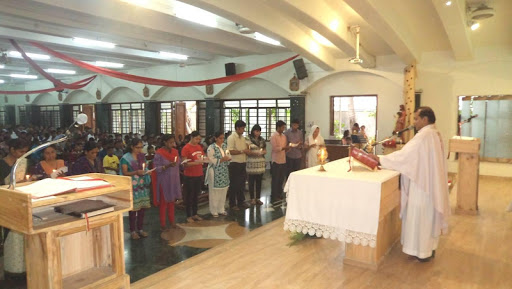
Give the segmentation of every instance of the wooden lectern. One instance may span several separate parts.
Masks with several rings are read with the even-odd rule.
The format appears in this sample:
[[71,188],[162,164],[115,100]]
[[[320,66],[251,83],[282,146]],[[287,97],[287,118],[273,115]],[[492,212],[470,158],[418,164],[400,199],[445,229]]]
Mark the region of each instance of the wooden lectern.
[[[104,179],[114,186],[110,187],[70,193],[39,199],[32,199],[30,195],[19,191],[0,188],[0,225],[21,233],[25,234],[25,255],[27,275],[27,284],[29,289],[109,288],[130,288],[129,275],[125,274],[124,251],[123,220],[122,213],[133,209],[131,177],[102,174],[87,174],[87,176]],[[101,200],[107,203],[115,205],[114,211],[92,217],[88,220],[52,212],[54,206],[74,202],[83,199],[90,199]],[[35,216],[45,216],[42,220]]]
[[456,213],[461,214],[465,214],[476,215],[478,212],[478,188],[479,166],[479,161],[480,139],[478,138],[456,136],[449,140],[449,151],[459,153],[458,158],[458,169],[457,192],[457,202]]

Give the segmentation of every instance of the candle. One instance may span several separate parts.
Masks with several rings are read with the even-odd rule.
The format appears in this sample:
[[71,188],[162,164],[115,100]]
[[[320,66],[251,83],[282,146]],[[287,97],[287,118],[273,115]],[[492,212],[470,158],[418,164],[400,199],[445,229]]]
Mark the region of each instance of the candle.
[[29,181],[30,177],[30,175],[26,175],[26,181]]
[[145,169],[146,164],[144,162],[142,165],[142,170],[146,170]]
[[175,156],[174,161],[175,163],[177,160],[177,156]]

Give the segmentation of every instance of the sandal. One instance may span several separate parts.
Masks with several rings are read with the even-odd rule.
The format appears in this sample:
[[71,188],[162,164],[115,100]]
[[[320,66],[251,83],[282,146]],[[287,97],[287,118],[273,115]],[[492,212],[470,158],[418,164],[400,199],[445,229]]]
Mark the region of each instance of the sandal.
[[227,216],[227,212],[225,211],[220,213],[219,214],[219,215],[226,216]]
[[148,237],[148,233],[141,230],[140,230],[138,234],[141,236],[139,237],[144,237],[142,238]]
[[196,215],[192,217],[195,221],[199,221],[204,220],[202,218],[197,215]]
[[140,237],[138,233],[134,231],[135,232],[131,232],[131,236],[132,240],[136,240],[140,239]]
[[188,223],[192,223],[195,222],[195,221],[193,217],[188,217],[187,220]]
[[263,205],[263,202],[258,199],[256,201],[257,206],[258,205]]

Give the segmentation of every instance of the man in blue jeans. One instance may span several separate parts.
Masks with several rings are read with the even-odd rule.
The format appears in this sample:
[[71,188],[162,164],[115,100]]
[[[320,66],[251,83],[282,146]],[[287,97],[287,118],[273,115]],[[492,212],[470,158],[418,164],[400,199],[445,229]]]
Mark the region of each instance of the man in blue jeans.
[[287,139],[287,142],[290,148],[286,153],[286,157],[287,171],[286,176],[288,177],[290,173],[301,169],[302,159],[303,132],[299,129],[300,121],[297,119],[292,120],[290,129],[286,130],[284,133]]

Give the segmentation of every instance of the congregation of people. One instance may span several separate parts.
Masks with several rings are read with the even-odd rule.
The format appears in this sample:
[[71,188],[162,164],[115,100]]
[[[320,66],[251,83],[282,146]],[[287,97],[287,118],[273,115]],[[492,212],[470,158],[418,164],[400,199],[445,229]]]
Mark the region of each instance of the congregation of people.
[[[110,134],[98,131],[73,129],[67,141],[52,145],[32,154],[20,163],[16,172],[16,180],[20,182],[93,173],[117,174],[131,177],[133,190],[133,210],[129,212],[129,227],[131,239],[147,238],[148,234],[143,228],[145,211],[153,205],[159,208],[161,230],[176,228],[175,205],[183,203],[188,222],[200,221],[204,218],[198,215],[199,195],[208,190],[209,211],[214,218],[228,215],[226,200],[232,212],[264,204],[261,198],[263,176],[270,165],[271,176],[271,203],[279,202],[284,198],[283,185],[289,174],[302,168],[316,166],[318,149],[326,145],[318,126],[313,126],[305,139],[298,120],[292,120],[289,130],[283,121],[276,122],[276,130],[269,139],[271,148],[270,157],[266,159],[268,142],[261,135],[261,126],[257,125],[246,131],[246,122],[237,120],[234,133],[217,132],[204,138],[196,130],[186,136],[169,134],[152,135],[126,134]],[[9,184],[11,168],[22,155],[41,144],[64,137],[64,130],[34,126],[28,127],[18,126],[13,128],[3,129],[0,133],[0,185]],[[248,184],[249,199],[244,195]]]

